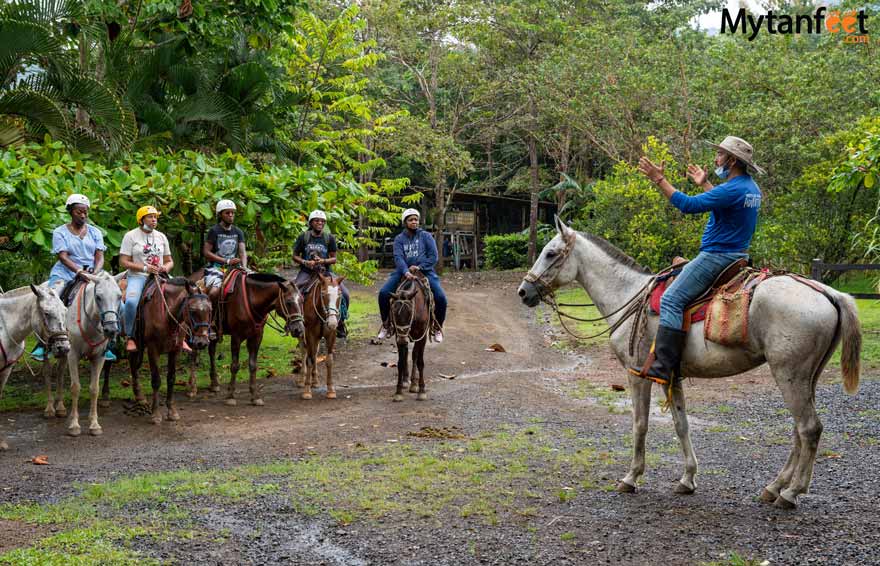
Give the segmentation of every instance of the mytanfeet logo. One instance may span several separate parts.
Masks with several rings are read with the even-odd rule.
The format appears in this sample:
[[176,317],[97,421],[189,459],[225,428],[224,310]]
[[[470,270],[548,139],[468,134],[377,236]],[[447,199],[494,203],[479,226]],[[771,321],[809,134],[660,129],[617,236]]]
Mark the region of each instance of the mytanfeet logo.
[[869,43],[867,23],[868,15],[864,10],[829,10],[826,6],[816,8],[815,14],[779,14],[771,10],[764,14],[751,14],[744,8],[739,8],[735,18],[727,8],[722,10],[721,33],[737,33],[748,34],[748,40],[752,41],[761,33],[765,31],[770,34],[817,34],[822,33],[841,34],[844,43]]

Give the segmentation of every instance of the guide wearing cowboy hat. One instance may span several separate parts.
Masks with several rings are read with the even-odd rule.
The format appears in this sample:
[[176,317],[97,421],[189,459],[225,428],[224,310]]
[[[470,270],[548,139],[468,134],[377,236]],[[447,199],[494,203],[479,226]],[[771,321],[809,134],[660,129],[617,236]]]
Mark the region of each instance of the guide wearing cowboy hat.
[[[660,323],[655,340],[656,359],[647,372],[647,376],[661,383],[671,383],[679,379],[678,372],[686,337],[682,327],[684,310],[689,303],[700,295],[731,262],[748,257],[748,251],[756,226],[762,195],[751,175],[766,173],[754,162],[752,146],[743,139],[728,135],[720,144],[708,144],[716,149],[714,174],[724,182],[716,186],[708,182],[708,171],[690,164],[687,169],[687,176],[705,192],[692,197],[675,189],[665,177],[663,165],[658,166],[643,156],[639,162],[639,171],[649,178],[669,200],[671,204],[687,215],[710,212],[710,218],[704,230],[699,254],[687,264],[661,298]],[[640,368],[630,368],[631,373],[642,377]]]

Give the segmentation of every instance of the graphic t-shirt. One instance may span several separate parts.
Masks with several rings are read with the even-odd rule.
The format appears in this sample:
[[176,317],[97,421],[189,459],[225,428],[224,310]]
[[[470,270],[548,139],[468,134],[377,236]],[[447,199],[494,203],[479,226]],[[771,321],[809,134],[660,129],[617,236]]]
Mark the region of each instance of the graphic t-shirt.
[[[155,230],[149,234],[138,228],[126,233],[123,239],[119,254],[131,256],[134,263],[161,266],[163,256],[171,255],[169,243],[165,235]],[[143,271],[128,269],[128,275],[143,275]]]
[[[224,229],[219,223],[209,229],[205,240],[212,245],[211,252],[226,259],[238,257],[239,244],[245,243],[245,236],[242,230],[236,226],[231,226],[229,230]],[[213,262],[209,262],[209,266],[215,266],[219,264]]]
[[[308,231],[299,236],[295,244],[294,250],[294,254],[306,260],[310,260],[316,257],[324,259],[329,258],[329,253],[337,251],[337,246],[335,238],[331,235],[323,231],[321,235],[316,236],[311,232],[308,243],[306,243]],[[312,271],[303,265],[302,270],[309,272]]]

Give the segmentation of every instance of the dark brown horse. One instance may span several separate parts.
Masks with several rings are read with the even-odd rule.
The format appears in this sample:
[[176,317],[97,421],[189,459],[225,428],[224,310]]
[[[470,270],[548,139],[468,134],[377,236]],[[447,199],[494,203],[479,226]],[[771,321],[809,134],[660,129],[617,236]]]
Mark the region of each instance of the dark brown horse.
[[143,360],[143,352],[147,352],[150,368],[153,393],[151,411],[153,424],[160,424],[163,419],[158,409],[158,397],[161,386],[161,378],[159,370],[159,355],[167,353],[167,368],[166,397],[167,419],[173,421],[179,420],[179,415],[173,401],[177,360],[183,341],[188,339],[195,349],[205,348],[209,343],[208,334],[211,317],[211,305],[207,295],[200,293],[197,287],[184,278],[174,278],[167,280],[160,280],[157,289],[154,281],[145,287],[138,310],[137,333],[138,350],[129,354],[133,391],[136,401],[141,404],[146,403],[141,390],[138,373]]
[[[210,360],[211,391],[216,392],[220,390],[215,361],[217,342],[225,333],[231,338],[231,373],[226,404],[235,406],[236,375],[240,367],[239,357],[241,342],[246,341],[248,352],[249,383],[252,404],[259,406],[264,404],[256,382],[259,349],[262,341],[264,329],[270,315],[274,311],[285,320],[284,332],[298,338],[304,334],[301,293],[293,283],[277,275],[268,273],[248,273],[240,269],[233,269],[224,279],[216,307],[219,321],[218,328],[218,340],[211,341],[208,348]],[[193,351],[188,395],[193,398],[197,392],[195,370],[197,363],[197,354]],[[191,281],[200,279],[203,274],[201,270],[190,276]]]
[[312,398],[311,388],[317,385],[317,353],[321,338],[326,342],[326,359],[327,399],[336,399],[336,394],[332,380],[333,354],[335,346],[336,332],[339,320],[342,295],[340,284],[345,278],[325,274],[319,272],[311,283],[304,299],[305,335],[300,344],[304,351],[304,361],[302,385],[305,389],[301,397],[307,400]]
[[[398,351],[398,378],[397,387],[393,401],[403,401],[403,390],[408,379],[410,383],[409,393],[418,393],[417,400],[427,400],[424,376],[424,353],[432,323],[433,303],[427,279],[419,273],[414,280],[404,280],[398,287],[397,291],[391,295],[390,312],[390,320],[395,334]],[[408,376],[408,347],[410,341],[414,343],[412,354],[412,371]],[[420,375],[417,388],[415,376],[417,368]]]

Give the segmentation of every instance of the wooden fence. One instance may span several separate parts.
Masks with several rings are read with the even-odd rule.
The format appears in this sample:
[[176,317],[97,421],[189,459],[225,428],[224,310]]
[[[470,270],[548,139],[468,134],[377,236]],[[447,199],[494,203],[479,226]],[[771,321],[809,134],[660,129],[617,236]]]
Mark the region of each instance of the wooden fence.
[[[821,282],[823,272],[830,271],[844,272],[849,271],[861,271],[876,270],[880,271],[880,264],[833,264],[823,263],[821,259],[814,259],[811,263],[811,278]],[[874,293],[850,293],[853,297],[861,299],[880,299],[880,294]]]

